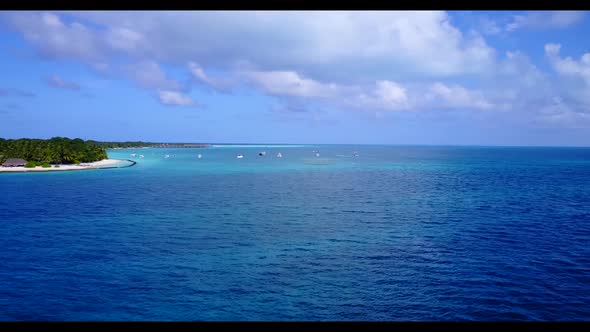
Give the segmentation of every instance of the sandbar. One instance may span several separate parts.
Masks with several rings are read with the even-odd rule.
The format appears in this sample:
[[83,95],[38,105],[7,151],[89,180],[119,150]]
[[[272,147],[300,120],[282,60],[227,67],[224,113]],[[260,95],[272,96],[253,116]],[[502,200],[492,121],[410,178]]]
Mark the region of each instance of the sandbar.
[[113,167],[118,164],[128,162],[127,160],[113,159],[104,159],[104,160],[88,163],[82,163],[78,165],[73,164],[61,165],[57,168],[55,164],[49,168],[45,168],[38,166],[34,168],[16,167],[6,167],[0,166],[0,173],[5,172],[43,172],[64,171],[81,170],[96,169],[108,167]]

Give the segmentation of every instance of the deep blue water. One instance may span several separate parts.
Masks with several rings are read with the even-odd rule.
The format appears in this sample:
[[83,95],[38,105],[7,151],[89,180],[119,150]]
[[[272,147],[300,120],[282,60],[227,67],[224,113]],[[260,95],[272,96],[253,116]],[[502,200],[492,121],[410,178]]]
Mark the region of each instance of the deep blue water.
[[[115,320],[182,321],[211,320],[385,320],[389,321],[490,320],[588,320],[590,316],[590,148],[438,147],[382,146],[303,146],[273,148],[251,147],[216,147],[204,149],[138,149],[109,151],[110,158],[129,158],[131,152],[146,155],[130,168],[39,174],[0,174],[0,320],[74,320],[78,321]],[[328,165],[310,165],[305,162],[322,159]],[[261,149],[269,153],[264,157],[256,156]],[[320,150],[320,159],[313,156],[312,150]],[[279,150],[285,158],[275,158]]]

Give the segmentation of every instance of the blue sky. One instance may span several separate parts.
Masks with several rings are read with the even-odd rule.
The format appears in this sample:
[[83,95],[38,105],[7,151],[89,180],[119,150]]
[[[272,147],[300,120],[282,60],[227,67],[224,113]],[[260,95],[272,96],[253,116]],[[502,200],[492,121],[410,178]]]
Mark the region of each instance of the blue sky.
[[0,22],[0,138],[67,136],[101,140],[140,140],[160,142],[420,144],[501,145],[590,145],[590,41],[585,37],[590,31],[590,22],[586,12],[560,11],[511,12],[428,12],[271,12],[86,12],[1,12]]

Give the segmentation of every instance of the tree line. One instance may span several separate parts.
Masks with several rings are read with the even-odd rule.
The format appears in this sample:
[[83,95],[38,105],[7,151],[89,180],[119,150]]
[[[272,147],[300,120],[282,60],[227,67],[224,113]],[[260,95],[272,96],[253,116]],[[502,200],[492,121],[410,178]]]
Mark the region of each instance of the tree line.
[[97,161],[107,159],[106,146],[98,142],[92,141],[85,141],[79,138],[73,139],[62,137],[54,137],[48,140],[38,139],[0,139],[0,162],[4,162],[7,158],[20,158],[29,161],[56,164],[73,164]]
[[89,139],[88,143],[94,144],[98,146],[100,146],[106,149],[121,148],[130,148],[145,147],[149,147],[157,145],[157,143],[150,143],[138,141],[116,142],[102,142],[90,140]]

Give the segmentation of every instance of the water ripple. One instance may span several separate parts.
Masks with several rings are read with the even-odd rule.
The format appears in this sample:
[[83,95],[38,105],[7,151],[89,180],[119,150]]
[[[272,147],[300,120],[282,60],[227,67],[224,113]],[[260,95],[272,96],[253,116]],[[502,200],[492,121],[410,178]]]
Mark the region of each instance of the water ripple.
[[[174,160],[157,159],[150,154],[133,168],[63,174],[0,175],[0,293],[0,320],[469,320],[586,320],[590,315],[590,162],[589,150],[560,149],[389,147],[367,147],[353,163],[341,158],[334,165],[307,167],[299,162],[308,156],[305,148],[294,148],[280,161],[266,158],[235,162],[235,149],[207,150],[198,162],[190,150],[176,151]],[[346,155],[345,147],[325,147],[321,155]]]

